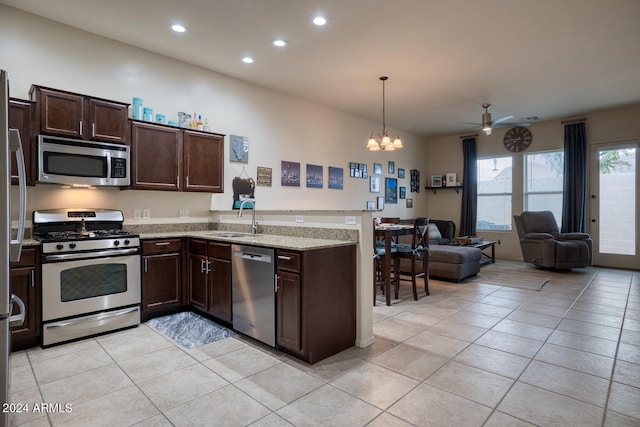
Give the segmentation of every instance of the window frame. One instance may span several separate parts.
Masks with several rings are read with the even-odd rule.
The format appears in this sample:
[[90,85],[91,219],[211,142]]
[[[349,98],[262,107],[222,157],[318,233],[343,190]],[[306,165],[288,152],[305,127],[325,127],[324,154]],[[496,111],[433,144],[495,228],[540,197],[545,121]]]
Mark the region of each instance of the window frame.
[[[496,197],[509,197],[510,211],[508,217],[511,218],[513,214],[513,201],[514,179],[513,175],[514,163],[514,155],[497,155],[499,156],[494,156],[479,158],[476,159],[477,176],[476,177],[478,184],[476,218],[476,231],[493,232],[510,232],[513,230],[512,221],[510,220],[503,224],[499,224],[506,228],[501,229],[494,229],[480,228],[478,223],[480,216],[480,202],[481,198]],[[480,181],[479,177],[480,169],[478,162],[496,160],[498,159],[510,159],[511,163],[510,167],[512,168],[511,179],[510,192],[480,193]]]

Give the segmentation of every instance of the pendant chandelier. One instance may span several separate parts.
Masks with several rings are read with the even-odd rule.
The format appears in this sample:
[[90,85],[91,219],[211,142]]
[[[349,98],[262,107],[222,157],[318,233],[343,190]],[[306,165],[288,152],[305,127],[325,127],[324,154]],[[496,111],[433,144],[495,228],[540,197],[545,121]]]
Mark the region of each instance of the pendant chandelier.
[[381,76],[379,79],[381,80],[383,89],[382,94],[382,106],[383,128],[382,133],[374,131],[372,132],[367,144],[366,148],[372,151],[377,151],[381,150],[390,151],[397,149],[403,148],[402,142],[398,135],[393,141],[392,141],[388,134],[386,127],[385,106],[385,81],[389,78],[386,76]]

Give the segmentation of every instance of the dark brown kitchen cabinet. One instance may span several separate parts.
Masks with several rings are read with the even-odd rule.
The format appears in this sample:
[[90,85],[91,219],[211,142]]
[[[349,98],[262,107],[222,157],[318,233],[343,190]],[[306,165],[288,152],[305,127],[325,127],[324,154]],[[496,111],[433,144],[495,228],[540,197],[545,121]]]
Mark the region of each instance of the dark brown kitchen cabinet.
[[40,86],[32,86],[31,91],[32,100],[36,102],[37,125],[40,133],[50,135],[123,144],[128,142],[128,104]]
[[182,291],[183,275],[183,255],[181,239],[159,239],[155,240],[143,240],[142,245],[142,316],[144,320],[157,315],[178,311],[183,305]]
[[195,191],[216,193],[224,191],[223,167],[224,161],[224,154],[223,135],[195,131],[189,131],[170,126],[131,121],[131,147],[132,189],[141,189],[179,191]]
[[216,242],[197,239],[189,239],[189,286],[190,304],[217,318],[228,322],[232,322],[231,267],[231,245],[227,243]]
[[184,172],[185,178],[184,189],[188,191],[197,191],[217,193],[224,191],[223,183],[224,181],[223,167],[224,163],[224,139],[221,135],[193,132],[185,130],[183,139],[184,143]]
[[[11,278],[11,292],[17,296],[25,303],[26,309],[26,316],[23,325],[11,328],[11,343],[13,351],[21,350],[38,345],[40,335],[41,303],[41,285],[39,271],[37,263],[38,257],[38,249],[31,247],[24,247],[19,261],[11,264],[10,272]],[[16,303],[12,303],[12,313],[16,314],[21,311]]]
[[[35,155],[33,149],[33,127],[34,113],[33,104],[29,101],[14,99],[9,99],[8,118],[9,128],[17,129],[20,133],[21,141],[23,150],[27,185],[35,185],[36,168]],[[16,157],[14,154],[11,161],[11,181],[13,185],[18,185],[18,173]]]
[[141,122],[131,121],[131,188],[147,190],[168,190],[177,191],[181,189],[180,180],[182,173],[182,129],[167,127]]
[[[280,249],[277,252],[277,293],[276,297],[277,327],[276,346],[312,364],[354,345],[356,333],[356,251],[355,245],[343,246],[310,250],[300,252]],[[330,280],[327,279],[327,272],[331,272]]]

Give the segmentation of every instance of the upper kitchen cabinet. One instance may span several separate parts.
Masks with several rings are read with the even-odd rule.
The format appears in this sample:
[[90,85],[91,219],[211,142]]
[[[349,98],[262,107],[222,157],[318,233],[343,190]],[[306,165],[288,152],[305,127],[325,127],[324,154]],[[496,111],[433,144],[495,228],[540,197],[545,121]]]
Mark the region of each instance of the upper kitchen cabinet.
[[[33,154],[32,143],[33,145],[33,104],[29,101],[14,99],[10,99],[9,102],[8,116],[9,128],[17,129],[20,133],[21,141],[23,150],[27,185],[35,185],[35,162],[32,158]],[[18,185],[18,173],[16,157],[12,155],[11,166],[11,181],[13,185]]]
[[184,131],[184,172],[185,176],[184,189],[188,191],[217,192],[223,192],[223,175],[224,153],[223,136],[212,134],[207,134],[188,131]]
[[224,191],[223,169],[224,157],[223,135],[181,129],[170,126],[153,124],[147,122],[131,121],[131,188],[136,189],[182,191],[195,191],[216,193]]
[[88,96],[39,86],[32,86],[30,93],[32,100],[36,102],[36,127],[39,131],[38,133],[65,137],[124,144],[128,142],[128,104]]

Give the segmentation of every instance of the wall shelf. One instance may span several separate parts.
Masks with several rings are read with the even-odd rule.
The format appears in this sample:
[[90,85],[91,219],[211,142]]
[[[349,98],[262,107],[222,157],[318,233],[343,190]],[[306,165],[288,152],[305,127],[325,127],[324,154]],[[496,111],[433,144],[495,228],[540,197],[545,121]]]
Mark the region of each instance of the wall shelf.
[[454,189],[456,192],[457,194],[462,188],[461,184],[460,186],[446,187],[438,187],[426,186],[425,189],[430,190],[432,190],[435,195],[437,192],[437,190],[443,190]]

